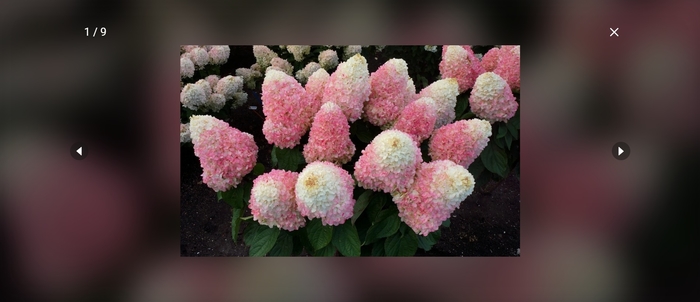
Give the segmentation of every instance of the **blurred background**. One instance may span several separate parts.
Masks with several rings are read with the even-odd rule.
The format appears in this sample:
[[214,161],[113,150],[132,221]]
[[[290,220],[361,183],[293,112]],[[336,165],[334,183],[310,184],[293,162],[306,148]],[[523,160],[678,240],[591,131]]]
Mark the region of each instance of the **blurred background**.
[[[696,301],[700,267],[698,243],[698,141],[700,103],[692,85],[700,78],[700,1],[509,1],[466,3],[451,1],[410,2],[400,1],[298,1],[281,4],[258,1],[237,1],[227,4],[217,1],[7,1],[0,4],[0,166],[2,292],[9,300],[212,301],[323,301],[328,300],[405,301],[614,301]],[[522,44],[521,101],[521,253],[519,258],[307,259],[211,259],[179,257],[179,161],[178,46],[184,44],[381,44]],[[83,140],[91,148],[89,157],[79,162],[68,155],[71,144]],[[611,157],[612,145],[620,140],[630,145],[630,157],[622,162]],[[106,36],[87,34],[85,28],[106,27]],[[609,28],[619,28],[613,37]]]

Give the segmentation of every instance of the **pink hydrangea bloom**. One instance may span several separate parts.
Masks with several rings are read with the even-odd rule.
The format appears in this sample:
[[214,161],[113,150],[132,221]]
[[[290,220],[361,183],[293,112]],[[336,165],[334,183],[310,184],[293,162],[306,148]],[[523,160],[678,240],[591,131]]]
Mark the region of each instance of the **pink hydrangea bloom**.
[[407,133],[419,144],[430,136],[435,128],[435,124],[437,117],[436,105],[433,99],[428,97],[423,97],[407,105],[401,113],[393,127],[395,129]]
[[490,49],[489,49],[483,57],[481,61],[482,67],[483,67],[485,72],[491,72],[495,70],[498,64],[498,60],[500,49],[500,48],[495,47]]
[[399,217],[418,234],[425,236],[439,229],[442,222],[449,218],[452,212],[459,207],[461,202],[474,191],[474,179],[467,169],[448,160],[441,160],[428,163],[422,163],[416,174],[415,182],[407,192],[397,192],[393,194],[393,199],[399,210]]
[[336,51],[331,49],[328,49],[323,51],[319,53],[318,61],[321,66],[328,71],[336,67],[338,64],[339,59]]
[[358,54],[339,65],[336,70],[330,77],[326,86],[323,97],[323,103],[330,101],[336,103],[343,111],[350,122],[353,122],[360,118],[365,103],[368,99],[371,91],[367,62],[365,58]]
[[472,119],[468,120],[461,120],[437,129],[431,138],[429,145],[429,153],[433,161],[442,160],[450,160],[466,168],[477,158],[487,145],[492,131],[491,125],[488,121],[477,119]]
[[470,46],[462,46],[451,45],[447,46],[443,46],[442,60],[439,65],[439,67],[442,78],[454,78],[458,81],[459,87],[459,92],[461,93],[473,87],[476,77],[483,72],[480,61],[475,56]]
[[373,139],[371,143],[363,150],[361,155],[355,165],[354,170],[354,174],[360,186],[367,189],[378,191],[383,191],[389,193],[396,191],[404,191],[411,185],[417,169],[422,161],[421,152],[416,142],[406,133],[396,130],[385,130]]
[[333,162],[341,165],[347,163],[351,159],[354,154],[356,149],[350,138],[350,127],[340,107],[334,103],[330,102],[324,104],[316,114],[313,121],[309,135],[309,139],[303,150],[303,154],[307,163],[318,161],[322,161]]
[[508,84],[510,88],[515,89],[520,89],[520,46],[502,46],[498,58],[498,62],[497,66],[493,72],[497,74],[503,78]]
[[211,64],[220,65],[224,64],[226,63],[228,59],[230,54],[230,50],[229,46],[225,45],[214,45],[209,49],[208,53],[210,61]]
[[353,195],[354,182],[350,174],[345,170],[331,163],[318,161],[308,164],[299,175],[295,188],[298,210],[306,217],[310,219],[316,218],[320,218],[323,225],[340,225],[353,216],[353,209],[355,202]]
[[266,46],[262,45],[253,45],[253,53],[255,57],[261,72],[269,67],[271,63],[272,59],[279,56],[273,51]]
[[505,80],[497,74],[493,72],[486,72],[478,77],[469,99],[471,111],[479,117],[487,120],[492,123],[499,121],[505,122],[512,118],[517,111],[518,105],[512,93],[511,89]]
[[190,118],[190,136],[194,145],[194,153],[200,159],[200,163],[203,170],[203,182],[217,192],[225,191],[238,185],[244,176],[252,171],[257,159],[258,148],[251,134],[242,132],[237,129],[230,127],[227,123],[210,116],[195,115]]
[[325,69],[319,69],[312,74],[309,78],[307,83],[305,89],[309,97],[310,104],[308,107],[308,114],[313,117],[323,104],[323,94],[325,90],[325,86],[330,78],[330,76]]
[[209,85],[212,90],[216,88],[217,84],[220,79],[221,78],[217,75],[210,75],[204,78],[209,83]]
[[406,63],[403,59],[390,59],[370,75],[371,91],[369,98],[364,107],[364,111],[363,116],[371,123],[377,126],[382,126],[393,123],[406,105],[412,101],[415,96],[415,87],[408,74],[408,67]]
[[311,105],[311,100],[303,87],[292,77],[278,70],[271,69],[266,74],[262,86],[262,92],[263,112],[266,117],[263,126],[263,132],[268,142],[282,148],[292,148],[298,144],[301,138],[309,128],[311,124],[312,115],[310,115],[308,107]]
[[289,75],[293,75],[293,67],[288,61],[278,57],[276,57],[271,60],[271,65],[267,70],[271,69],[275,69],[284,72]]
[[305,220],[297,208],[295,189],[296,184],[299,173],[280,170],[274,170],[259,176],[253,182],[253,186],[251,193],[249,207],[253,216],[253,219],[263,225],[271,227],[277,227],[289,231],[294,231],[305,225]]
[[205,49],[200,47],[195,47],[197,48],[193,48],[190,52],[191,56],[191,58],[197,69],[201,69],[206,65],[209,63],[209,57],[208,53]]
[[434,82],[425,88],[418,94],[417,98],[426,97],[430,97],[435,101],[436,107],[437,117],[435,125],[436,129],[452,122],[455,118],[455,108],[457,100],[457,95],[459,95],[459,88],[457,80],[453,78],[446,79],[442,79]]
[[180,60],[180,70],[181,78],[189,78],[193,77],[195,69],[194,63],[187,57],[181,57]]

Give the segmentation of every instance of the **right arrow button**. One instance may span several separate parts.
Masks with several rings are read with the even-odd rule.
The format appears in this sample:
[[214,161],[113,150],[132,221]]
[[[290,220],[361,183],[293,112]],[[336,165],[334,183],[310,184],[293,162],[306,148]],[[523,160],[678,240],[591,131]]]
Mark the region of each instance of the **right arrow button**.
[[613,147],[613,153],[612,151],[614,157],[619,160],[623,160],[629,157],[630,151],[629,145],[623,142],[617,142]]

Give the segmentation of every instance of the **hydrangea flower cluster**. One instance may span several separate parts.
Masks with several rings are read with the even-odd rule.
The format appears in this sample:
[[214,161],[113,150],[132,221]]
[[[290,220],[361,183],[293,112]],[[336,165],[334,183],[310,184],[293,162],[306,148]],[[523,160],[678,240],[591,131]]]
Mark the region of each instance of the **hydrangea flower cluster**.
[[323,96],[327,82],[331,77],[325,69],[319,69],[312,74],[309,78],[306,84],[305,89],[310,99],[311,105],[308,107],[312,113],[311,114],[312,117],[320,108],[323,103]]
[[448,46],[443,46],[442,59],[439,65],[439,68],[442,78],[454,78],[458,81],[459,87],[459,94],[473,87],[476,77],[484,72],[480,62],[475,56],[470,46],[466,45],[464,46],[450,45]]
[[328,49],[323,51],[319,53],[318,61],[321,66],[327,71],[332,69],[336,67],[338,64],[339,59],[336,51],[331,49]]
[[182,124],[181,122],[180,127],[180,142],[182,143],[186,143],[191,141],[190,135],[189,124],[190,123]]
[[210,75],[206,77],[205,78],[205,79],[209,84],[210,89],[214,89],[217,85],[217,84],[220,79],[221,78],[217,75]]
[[311,104],[311,100],[303,87],[292,77],[281,71],[270,69],[266,74],[262,86],[262,92],[263,112],[266,117],[263,126],[263,132],[268,142],[282,148],[292,148],[298,144],[301,138],[310,126],[311,118],[306,110]]
[[312,46],[306,45],[289,45],[285,48],[293,55],[295,61],[299,62],[303,61],[304,57],[309,54],[311,47]]
[[346,60],[352,57],[357,54],[360,54],[362,50],[362,46],[360,45],[349,45],[344,48],[344,59]]
[[220,79],[215,87],[214,92],[223,95],[227,101],[229,100],[233,100],[232,108],[236,108],[242,105],[247,102],[247,93],[242,91],[243,85],[243,78],[239,76],[233,76],[229,75]]
[[487,72],[480,75],[477,79],[469,99],[471,110],[477,116],[492,123],[499,121],[506,122],[515,115],[518,105],[512,93],[511,89],[505,80],[497,74],[493,72]]
[[482,67],[483,67],[485,72],[491,72],[495,70],[498,64],[498,60],[500,49],[500,48],[495,47],[488,50],[481,60]]
[[185,56],[181,56],[180,61],[180,72],[181,78],[190,78],[194,76],[195,67],[194,64],[189,57]]
[[256,86],[255,80],[258,78],[262,77],[262,73],[256,70],[249,68],[239,68],[235,70],[236,77],[237,76],[238,76],[242,78],[245,84],[248,89],[255,89],[255,84]]
[[425,45],[424,48],[424,50],[435,53],[436,51],[437,53],[437,46],[435,45]]
[[471,119],[469,120],[461,120],[437,129],[431,138],[429,145],[429,153],[433,161],[442,160],[449,160],[458,164],[466,168],[477,158],[487,145],[492,131],[491,124],[487,121],[479,119]]
[[260,71],[267,69],[271,64],[272,59],[279,56],[273,51],[266,46],[262,45],[253,45],[253,53],[256,59],[257,64],[259,65]]
[[209,56],[208,51],[201,47],[195,47],[189,52],[191,57],[190,57],[196,67],[196,69],[201,69],[209,63]]
[[336,226],[342,224],[353,215],[353,209],[355,202],[353,195],[354,182],[350,174],[345,170],[331,163],[318,161],[308,164],[299,175],[295,188],[298,210],[306,217],[310,219],[316,218],[320,218],[323,225],[331,225]]
[[268,70],[273,69],[278,70],[284,72],[289,75],[293,75],[293,66],[286,60],[278,57],[274,57],[270,62],[271,66],[267,68],[266,73],[267,71]]
[[185,85],[181,91],[180,96],[180,100],[183,107],[193,110],[196,110],[207,102],[207,97],[205,91],[201,85],[195,84],[190,83]]
[[415,87],[412,80],[409,76],[407,63],[401,59],[390,59],[370,75],[370,83],[371,91],[368,101],[365,105],[363,115],[366,120],[377,126],[382,126],[393,123],[407,104],[414,100],[415,94]]
[[339,65],[336,70],[330,77],[324,91],[323,102],[335,102],[343,111],[350,122],[353,122],[360,118],[365,103],[368,99],[370,94],[370,82],[367,62],[365,58],[358,54]]
[[435,102],[437,115],[437,119],[435,123],[435,127],[436,129],[452,122],[455,118],[455,108],[457,100],[457,95],[459,95],[459,88],[457,80],[453,78],[449,78],[447,79],[442,79],[434,82],[425,88],[418,94],[418,98],[425,97],[431,97]]
[[237,129],[230,127],[227,123],[207,115],[195,115],[190,118],[190,134],[194,147],[194,153],[200,160],[200,164],[203,169],[202,179],[204,183],[217,192],[221,192],[237,186],[245,175],[251,172],[256,162],[258,149],[252,135],[242,132]]
[[208,55],[210,60],[210,63],[216,65],[221,65],[226,63],[229,57],[230,53],[230,47],[226,45],[212,45],[208,51]]
[[502,46],[499,53],[497,67],[492,71],[502,77],[508,84],[511,89],[520,89],[520,46]]
[[473,192],[474,184],[474,179],[467,169],[448,160],[441,160],[428,163],[422,163],[416,174],[416,180],[408,192],[395,192],[392,196],[399,210],[399,217],[418,234],[425,236],[439,229],[442,222],[449,218],[451,213],[460,206],[461,201]]
[[437,119],[437,114],[435,101],[429,97],[422,97],[406,106],[399,116],[392,129],[395,129],[407,133],[419,144],[426,139],[431,136],[435,128],[435,123]]
[[354,174],[359,186],[367,189],[389,193],[397,191],[405,191],[412,183],[417,169],[422,161],[421,152],[416,142],[406,133],[396,130],[385,130],[374,138],[370,144],[363,150],[361,155],[355,165]]
[[289,231],[294,231],[305,225],[305,220],[297,208],[295,189],[299,173],[280,170],[274,170],[259,176],[253,182],[253,186],[251,192],[249,207],[255,221],[257,221],[262,225],[266,225],[270,227],[277,227]]
[[350,138],[350,127],[340,107],[331,101],[321,106],[320,110],[315,114],[309,135],[308,143],[304,146],[303,153],[305,159],[307,163],[318,161],[323,161],[332,162],[341,165],[350,161],[355,152],[355,147]]
[[298,70],[295,76],[298,81],[303,84],[307,83],[309,77],[315,72],[320,69],[321,69],[321,65],[318,63],[314,62],[310,62],[302,69]]

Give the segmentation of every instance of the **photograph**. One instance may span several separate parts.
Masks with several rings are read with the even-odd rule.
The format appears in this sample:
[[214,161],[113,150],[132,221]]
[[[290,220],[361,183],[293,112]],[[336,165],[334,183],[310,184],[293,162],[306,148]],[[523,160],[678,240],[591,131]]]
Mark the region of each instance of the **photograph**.
[[438,257],[520,257],[520,45],[180,45],[180,257],[288,257],[292,256],[381,257],[431,256]]

